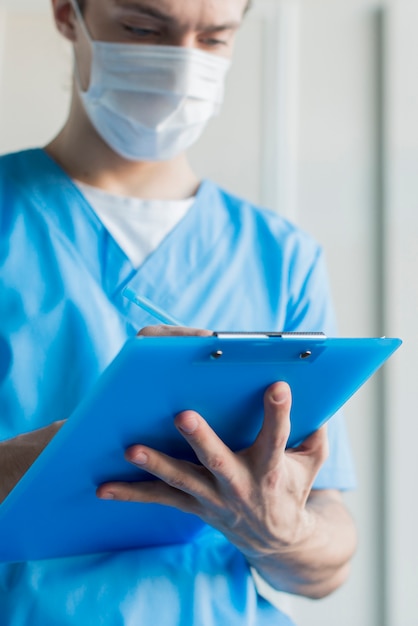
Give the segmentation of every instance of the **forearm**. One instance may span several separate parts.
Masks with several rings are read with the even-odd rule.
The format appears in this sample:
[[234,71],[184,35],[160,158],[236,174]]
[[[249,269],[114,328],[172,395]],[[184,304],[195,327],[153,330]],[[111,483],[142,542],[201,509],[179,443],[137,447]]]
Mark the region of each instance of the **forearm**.
[[0,442],[0,502],[2,502],[57,432],[64,422],[56,422],[44,428],[20,435],[14,438]]
[[344,583],[348,575],[351,560],[356,547],[356,534],[353,522],[342,501],[341,496],[337,491],[313,491],[306,504],[306,515],[293,544],[286,545],[277,553],[247,557],[250,564],[267,583],[277,590],[313,598],[320,598],[329,594]]

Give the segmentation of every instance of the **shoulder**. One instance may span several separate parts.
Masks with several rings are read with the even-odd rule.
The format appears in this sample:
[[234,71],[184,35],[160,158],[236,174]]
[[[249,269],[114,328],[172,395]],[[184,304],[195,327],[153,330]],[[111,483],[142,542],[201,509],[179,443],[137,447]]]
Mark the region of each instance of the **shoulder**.
[[202,193],[210,198],[211,206],[217,206],[226,214],[226,218],[233,228],[236,235],[242,238],[244,237],[252,240],[262,254],[280,253],[281,257],[286,256],[289,262],[296,257],[312,261],[322,255],[322,248],[315,238],[300,227],[277,212],[249,201],[224,189],[211,181],[205,180],[202,184]]
[[42,149],[30,149],[22,151],[0,155],[0,212],[5,211],[5,205],[10,206],[11,201],[19,196],[20,190],[27,189],[30,184],[39,178],[39,170],[43,155]]
[[37,157],[41,151],[37,149],[29,149],[0,155],[0,180],[7,180],[8,176],[16,172],[24,170],[29,166],[31,161]]
[[17,233],[25,232],[29,235],[35,224],[43,223],[45,219],[45,211],[43,211],[45,190],[53,190],[55,186],[50,180],[50,168],[47,157],[42,149],[30,149],[22,151],[6,154],[0,156],[0,238],[3,243],[8,241]]

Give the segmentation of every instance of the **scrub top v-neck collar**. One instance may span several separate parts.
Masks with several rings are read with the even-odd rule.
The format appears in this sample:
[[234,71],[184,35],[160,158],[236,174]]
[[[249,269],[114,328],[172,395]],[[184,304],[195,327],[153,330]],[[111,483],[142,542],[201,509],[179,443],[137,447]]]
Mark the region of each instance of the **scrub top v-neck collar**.
[[[99,282],[109,298],[135,327],[157,322],[121,295],[126,284],[139,295],[144,295],[175,317],[176,302],[181,298],[182,287],[190,281],[198,279],[199,271],[208,255],[212,254],[229,225],[225,213],[219,209],[214,197],[219,193],[215,186],[205,179],[200,185],[194,203],[185,216],[165,238],[154,252],[150,254],[136,271],[119,246],[100,221],[91,206],[65,171],[42,148],[29,151],[32,157],[30,165],[33,184],[27,186],[27,192],[43,211],[50,224],[58,230],[61,237],[69,245],[95,279]],[[184,319],[186,325],[193,321]]]

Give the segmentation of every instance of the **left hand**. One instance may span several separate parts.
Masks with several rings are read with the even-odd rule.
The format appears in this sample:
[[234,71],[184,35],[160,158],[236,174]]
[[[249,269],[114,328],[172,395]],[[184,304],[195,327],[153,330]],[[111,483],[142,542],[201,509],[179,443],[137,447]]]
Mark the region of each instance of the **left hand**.
[[[223,533],[250,560],[285,552],[292,546],[306,540],[311,526],[309,509],[306,505],[316,475],[328,454],[326,428],[321,428],[296,449],[286,449],[290,428],[291,393],[287,383],[277,382],[268,388],[264,397],[264,422],[258,437],[252,446],[237,453],[232,452],[218,437],[201,415],[191,411],[184,411],[175,417],[175,425],[196,453],[201,465],[172,458],[162,453],[139,444],[129,448],[125,455],[128,461],[157,477],[160,481],[146,481],[134,483],[111,482],[100,486],[97,491],[98,498],[165,504],[196,515]],[[174,334],[185,334],[185,329],[175,329]],[[146,329],[143,334],[152,334]]]
[[[346,580],[356,545],[356,535],[354,523],[337,489],[312,490],[313,482],[328,453],[326,427],[321,428],[296,449],[286,449],[290,428],[291,393],[287,383],[277,382],[268,388],[264,397],[264,421],[256,441],[247,449],[234,453],[223,443],[200,415],[192,411],[181,412],[175,419],[175,425],[196,453],[201,465],[175,459],[142,445],[134,445],[125,452],[126,460],[156,476],[158,481],[131,483],[106,483],[97,490],[98,497],[147,503],[152,502],[168,505],[198,515],[206,522],[221,531],[241,552],[267,583],[277,589],[314,598],[324,597],[340,586]],[[145,328],[140,334],[155,335],[210,335],[209,331],[164,327]]]

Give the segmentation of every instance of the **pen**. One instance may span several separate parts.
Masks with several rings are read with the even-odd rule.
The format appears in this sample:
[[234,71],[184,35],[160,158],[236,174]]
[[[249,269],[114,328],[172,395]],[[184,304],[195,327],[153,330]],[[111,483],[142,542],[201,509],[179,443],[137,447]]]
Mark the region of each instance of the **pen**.
[[160,308],[154,304],[147,298],[142,296],[138,296],[133,290],[128,287],[125,287],[122,292],[122,295],[127,298],[130,302],[135,304],[154,317],[160,321],[165,324],[176,326],[185,326],[180,322],[172,317]]

